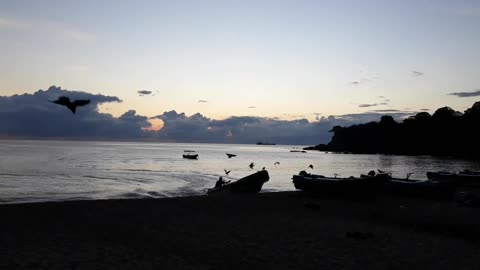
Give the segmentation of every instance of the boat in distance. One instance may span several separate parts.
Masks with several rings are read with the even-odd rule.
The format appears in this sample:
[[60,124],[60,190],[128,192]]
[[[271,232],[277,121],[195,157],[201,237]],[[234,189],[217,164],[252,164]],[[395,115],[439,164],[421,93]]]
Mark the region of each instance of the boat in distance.
[[264,142],[257,142],[256,145],[276,145],[276,143]]
[[184,150],[184,152],[182,156],[184,157],[182,158],[189,159],[196,159],[194,160],[198,159],[199,156],[195,151],[191,150]]
[[228,183],[220,187],[208,189],[207,192],[208,195],[221,194],[233,194],[254,193],[258,193],[262,188],[263,184],[269,180],[269,175],[267,170],[262,170],[233,182]]

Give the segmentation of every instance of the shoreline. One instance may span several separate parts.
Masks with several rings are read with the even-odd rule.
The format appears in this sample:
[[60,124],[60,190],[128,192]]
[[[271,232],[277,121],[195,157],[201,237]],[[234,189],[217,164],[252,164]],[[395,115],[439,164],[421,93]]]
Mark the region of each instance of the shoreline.
[[[394,197],[379,197],[376,201],[364,202],[311,197],[299,192],[275,192],[248,195],[226,196],[197,196],[151,199],[126,199],[49,202],[0,205],[2,220],[0,224],[0,269],[138,269],[209,269],[261,267],[267,269],[406,269],[478,269],[480,265],[477,258],[480,253],[480,209],[459,207],[453,202],[418,200]],[[357,239],[355,234],[368,235],[368,239]]]

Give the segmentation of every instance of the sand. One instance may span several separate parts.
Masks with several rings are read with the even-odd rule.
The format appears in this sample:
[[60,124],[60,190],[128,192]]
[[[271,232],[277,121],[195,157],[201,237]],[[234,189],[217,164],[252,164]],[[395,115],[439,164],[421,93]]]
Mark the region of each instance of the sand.
[[441,202],[385,197],[369,202],[361,202],[335,199],[313,198],[299,192],[281,192],[223,197],[192,197],[157,199],[87,201],[7,205],[0,205],[0,269],[383,269],[480,269],[480,209],[457,206],[454,202]]

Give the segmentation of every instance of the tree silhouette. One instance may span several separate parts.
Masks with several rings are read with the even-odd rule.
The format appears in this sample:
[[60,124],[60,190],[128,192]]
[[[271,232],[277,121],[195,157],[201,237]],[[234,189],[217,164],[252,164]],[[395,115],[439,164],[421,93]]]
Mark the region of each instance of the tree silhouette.
[[398,123],[389,115],[382,116],[379,122],[373,122],[346,127],[336,126],[331,130],[334,134],[330,143],[306,149],[315,149],[325,151],[337,151],[359,153],[377,153],[417,155],[422,154],[456,156],[471,158],[480,158],[480,131],[478,127],[480,123],[480,102],[476,102],[472,107],[466,110],[463,114],[448,107],[438,108],[432,116],[426,112],[421,112]]

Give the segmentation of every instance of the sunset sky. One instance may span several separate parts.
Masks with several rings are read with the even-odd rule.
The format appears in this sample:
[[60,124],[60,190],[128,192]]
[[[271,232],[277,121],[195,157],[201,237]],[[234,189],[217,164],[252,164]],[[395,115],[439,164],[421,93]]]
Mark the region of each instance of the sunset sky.
[[[447,105],[461,112],[472,105],[480,95],[480,1],[419,0],[413,1],[247,1],[138,1],[0,0],[0,97],[34,92],[52,85],[120,98],[124,102],[102,104],[100,110],[118,116],[131,109],[148,118],[172,110],[190,115],[198,113],[214,119],[224,119],[231,116],[257,116],[291,120],[305,118],[315,122],[315,117],[367,112],[371,110],[429,111]],[[151,94],[139,95],[141,89]]]

